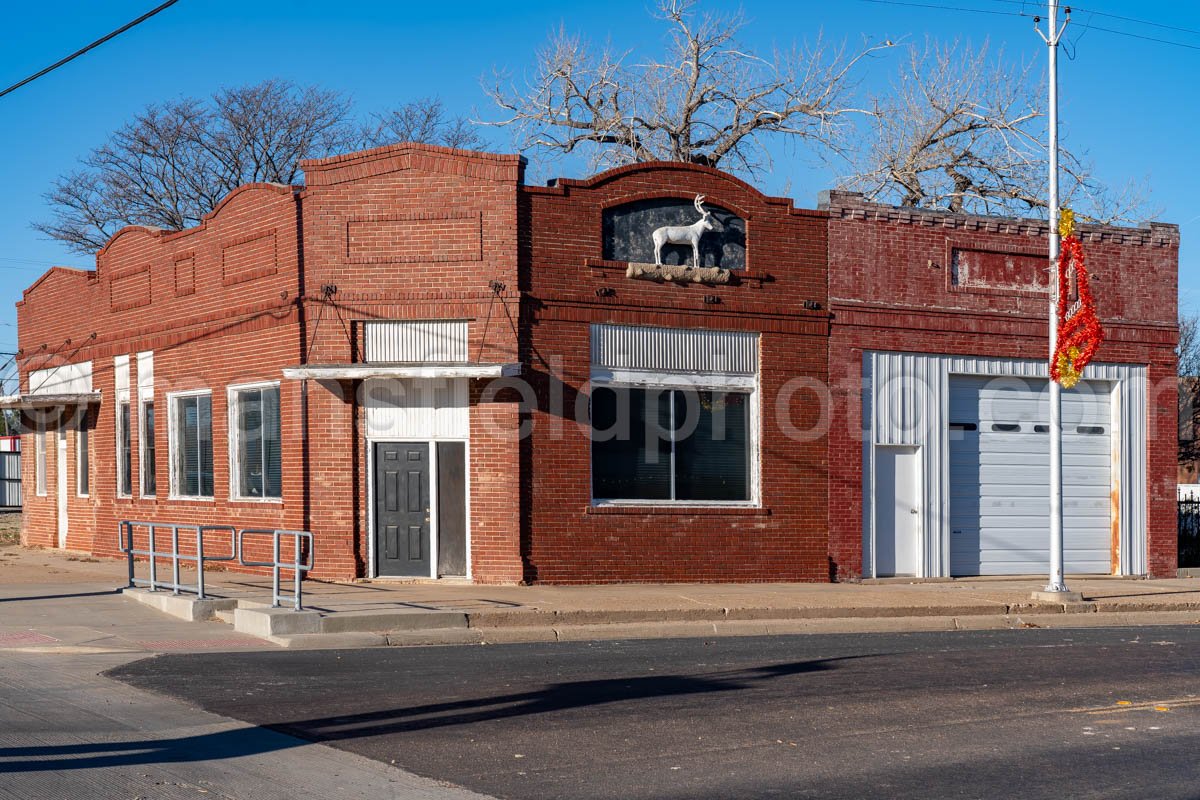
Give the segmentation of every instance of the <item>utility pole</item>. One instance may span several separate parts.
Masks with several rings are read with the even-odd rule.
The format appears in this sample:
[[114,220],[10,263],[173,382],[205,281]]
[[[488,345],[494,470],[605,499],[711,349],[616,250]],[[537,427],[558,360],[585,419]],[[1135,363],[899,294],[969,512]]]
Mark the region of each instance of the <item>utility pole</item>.
[[[1058,47],[1066,22],[1060,29],[1058,25],[1059,0],[1048,0],[1047,34],[1038,33],[1048,46],[1049,198],[1049,362],[1054,359],[1058,335],[1058,262],[1060,250],[1059,220],[1060,216],[1059,187],[1058,104]],[[1064,600],[1076,599],[1066,586],[1064,579],[1064,548],[1063,533],[1061,387],[1057,381],[1049,379],[1050,418],[1049,423],[1050,448],[1049,511],[1049,581],[1043,592],[1033,594],[1035,599]],[[1068,6],[1065,10],[1068,23],[1071,10]]]

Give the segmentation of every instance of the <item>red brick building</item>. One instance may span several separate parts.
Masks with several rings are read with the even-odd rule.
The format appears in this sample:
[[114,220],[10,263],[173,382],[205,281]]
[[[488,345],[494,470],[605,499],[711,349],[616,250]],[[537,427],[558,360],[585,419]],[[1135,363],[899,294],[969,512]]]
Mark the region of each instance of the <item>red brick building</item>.
[[[819,211],[799,209],[716,170],[680,164],[643,164],[543,187],[525,186],[520,157],[403,145],[305,163],[306,187],[246,186],[234,192],[196,229],[170,233],[129,227],[112,238],[90,272],[54,268],[27,290],[18,308],[22,394],[5,402],[26,409],[24,542],[116,554],[118,521],[139,520],[312,530],[316,577],[464,577],[478,582],[729,581],[826,580],[866,575],[1038,571],[1030,544],[1005,538],[1038,499],[1015,467],[1038,459],[1046,300],[1043,223],[902,211],[834,193]],[[1067,441],[1068,570],[1169,574],[1174,568],[1173,474],[1174,400],[1157,387],[1172,372],[1178,229],[1156,225],[1143,229],[1095,228],[1084,236],[1109,334],[1077,409]],[[688,269],[692,247],[667,244],[656,268],[652,231],[696,222],[699,208],[713,224],[699,233],[700,269]]]

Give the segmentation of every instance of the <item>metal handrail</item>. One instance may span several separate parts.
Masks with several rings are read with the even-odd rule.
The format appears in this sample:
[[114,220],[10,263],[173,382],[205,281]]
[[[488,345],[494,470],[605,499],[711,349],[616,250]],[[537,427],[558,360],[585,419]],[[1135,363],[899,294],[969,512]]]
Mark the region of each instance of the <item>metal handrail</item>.
[[[226,525],[205,525],[121,520],[119,524],[118,539],[119,551],[126,554],[128,569],[128,583],[129,587],[148,586],[152,592],[162,588],[171,589],[173,594],[178,595],[182,592],[195,593],[199,599],[205,599],[204,564],[213,561],[235,561],[238,557],[238,537],[234,527]],[[205,555],[204,535],[216,531],[227,532],[230,536],[230,555]],[[182,554],[179,548],[181,530],[194,532],[196,545],[194,555]],[[181,584],[180,562],[195,562],[197,576],[195,584]],[[156,550],[156,529],[171,529],[171,545],[169,550]],[[139,578],[135,575],[135,556],[146,556],[149,562],[149,579]],[[158,580],[158,563],[159,559],[170,559],[172,564],[172,581]],[[138,549],[134,547],[134,532],[136,528],[146,528],[148,535],[148,549]]]
[[[292,596],[293,610],[302,611],[302,575],[313,567],[313,536],[311,532],[279,529],[243,529],[237,532],[237,550],[239,563],[243,566],[271,568],[273,584],[272,607],[279,607],[283,598],[280,592],[280,570],[292,570],[294,575],[294,586]],[[244,555],[243,539],[247,536],[264,536],[268,535],[272,537],[273,562],[247,561]],[[293,537],[294,549],[293,562],[280,562],[281,539],[284,535]],[[302,544],[307,541],[307,561],[302,561]]]

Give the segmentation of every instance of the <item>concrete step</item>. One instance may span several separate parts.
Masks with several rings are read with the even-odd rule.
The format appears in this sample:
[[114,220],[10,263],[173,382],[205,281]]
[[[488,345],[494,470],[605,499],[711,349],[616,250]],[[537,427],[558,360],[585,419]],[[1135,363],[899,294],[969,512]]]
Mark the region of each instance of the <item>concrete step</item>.
[[152,591],[142,588],[124,588],[121,593],[126,597],[147,605],[160,611],[187,621],[200,621],[213,619],[218,611],[229,611],[237,607],[238,601],[230,598],[211,598],[199,599],[194,596],[185,594],[175,595],[166,590]]
[[217,610],[213,615],[215,619],[230,625],[234,625],[234,609],[229,609],[227,610]]

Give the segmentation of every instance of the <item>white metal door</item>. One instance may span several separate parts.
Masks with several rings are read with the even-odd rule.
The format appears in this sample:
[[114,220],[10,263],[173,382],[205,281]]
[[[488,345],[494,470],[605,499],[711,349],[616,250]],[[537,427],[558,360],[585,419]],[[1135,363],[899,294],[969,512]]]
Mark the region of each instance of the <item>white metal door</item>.
[[[950,380],[949,418],[951,575],[1042,574],[1048,569],[1049,459],[1049,412],[1047,382],[1043,379],[952,376]],[[1113,572],[1111,500],[1111,417],[1109,391],[1104,383],[1081,383],[1076,389],[1063,392],[1063,454],[1064,566],[1067,573],[1107,574]]]
[[875,451],[875,533],[876,537],[875,558],[875,574],[879,576],[918,575],[921,473],[919,448],[910,446],[876,446]]
[[59,427],[57,431],[56,444],[57,453],[56,460],[56,482],[57,532],[58,546],[61,550],[67,546],[68,519],[67,498],[67,450],[66,431],[64,427]]

